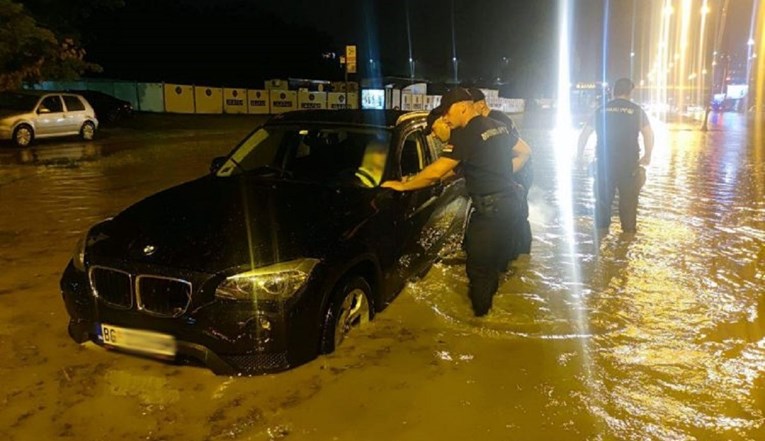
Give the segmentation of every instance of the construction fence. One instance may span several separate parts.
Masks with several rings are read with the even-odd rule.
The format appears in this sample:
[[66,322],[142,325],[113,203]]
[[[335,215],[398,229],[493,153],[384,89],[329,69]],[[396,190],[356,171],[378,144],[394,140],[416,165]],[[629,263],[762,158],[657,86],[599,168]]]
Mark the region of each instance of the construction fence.
[[309,91],[226,88],[166,83],[152,83],[121,81],[100,81],[84,80],[68,82],[44,82],[36,85],[34,89],[49,90],[91,90],[105,93],[129,102],[135,110],[146,112],[193,114],[276,114],[295,110],[316,109],[358,109],[358,94],[354,92],[325,92]]
[[[90,90],[102,92],[130,102],[135,110],[145,112],[192,114],[276,114],[296,110],[319,109],[363,109],[398,109],[408,111],[429,111],[440,105],[441,95],[426,95],[427,86],[423,83],[399,89],[389,87],[382,89],[361,89],[361,97],[356,91],[342,92],[332,92],[285,89],[290,86],[287,81],[268,81],[265,89],[226,88],[193,85],[104,80],[83,80],[67,82],[53,81],[40,83],[34,88],[45,90]],[[519,99],[499,98],[497,90],[483,89],[490,107],[508,113],[524,113],[526,101]]]

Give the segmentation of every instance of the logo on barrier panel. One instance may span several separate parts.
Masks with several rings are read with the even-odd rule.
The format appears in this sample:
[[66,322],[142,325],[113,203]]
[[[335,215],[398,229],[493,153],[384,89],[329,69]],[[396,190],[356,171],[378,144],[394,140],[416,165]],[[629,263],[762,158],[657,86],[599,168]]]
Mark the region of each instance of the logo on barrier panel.
[[250,107],[254,108],[259,107],[264,107],[268,106],[266,100],[261,91],[255,91],[255,99],[250,99],[249,102]]
[[293,107],[293,103],[291,100],[287,100],[287,94],[283,92],[279,94],[279,100],[275,101],[271,104],[275,107],[284,108],[291,108]]

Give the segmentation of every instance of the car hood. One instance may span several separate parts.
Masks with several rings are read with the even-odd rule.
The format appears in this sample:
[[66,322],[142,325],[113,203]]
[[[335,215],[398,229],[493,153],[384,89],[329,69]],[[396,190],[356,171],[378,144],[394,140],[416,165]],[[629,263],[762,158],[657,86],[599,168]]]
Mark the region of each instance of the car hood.
[[158,193],[135,204],[91,233],[89,252],[96,261],[101,258],[107,261],[120,260],[212,273],[250,265],[259,266],[306,257],[322,258],[332,246],[353,236],[357,226],[373,215],[375,190],[348,188],[333,188],[303,183],[264,180],[245,176],[223,178],[208,176]]

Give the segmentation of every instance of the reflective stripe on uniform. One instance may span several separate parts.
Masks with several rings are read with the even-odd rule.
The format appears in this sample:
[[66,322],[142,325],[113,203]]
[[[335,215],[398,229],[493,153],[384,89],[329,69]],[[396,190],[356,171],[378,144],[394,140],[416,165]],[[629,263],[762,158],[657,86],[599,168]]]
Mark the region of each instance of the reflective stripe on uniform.
[[364,185],[371,188],[377,185],[376,179],[364,168],[360,168],[356,171],[355,176],[361,180]]

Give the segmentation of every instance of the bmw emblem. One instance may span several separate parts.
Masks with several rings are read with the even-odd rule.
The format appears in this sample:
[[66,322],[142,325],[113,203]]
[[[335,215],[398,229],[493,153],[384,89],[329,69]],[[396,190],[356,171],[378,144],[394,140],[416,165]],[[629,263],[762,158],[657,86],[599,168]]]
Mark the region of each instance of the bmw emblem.
[[144,255],[149,256],[153,255],[154,254],[156,250],[155,246],[151,245],[146,245],[143,249],[143,251]]

